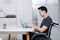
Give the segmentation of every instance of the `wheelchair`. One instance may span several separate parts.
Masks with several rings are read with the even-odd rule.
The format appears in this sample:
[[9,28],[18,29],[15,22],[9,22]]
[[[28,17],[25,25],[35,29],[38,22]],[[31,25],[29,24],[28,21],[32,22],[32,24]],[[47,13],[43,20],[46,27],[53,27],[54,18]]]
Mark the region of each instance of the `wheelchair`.
[[50,27],[49,26],[48,35],[44,34],[46,33],[37,33],[32,36],[31,40],[53,40],[50,38],[52,27],[52,26],[59,25],[58,23],[52,23]]

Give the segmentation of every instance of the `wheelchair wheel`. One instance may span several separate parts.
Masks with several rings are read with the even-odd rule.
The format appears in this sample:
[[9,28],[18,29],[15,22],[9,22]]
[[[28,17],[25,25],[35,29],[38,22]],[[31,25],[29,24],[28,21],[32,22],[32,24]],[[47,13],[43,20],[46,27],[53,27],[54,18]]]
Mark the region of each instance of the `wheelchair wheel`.
[[31,40],[50,40],[50,39],[43,35],[38,35],[34,36]]

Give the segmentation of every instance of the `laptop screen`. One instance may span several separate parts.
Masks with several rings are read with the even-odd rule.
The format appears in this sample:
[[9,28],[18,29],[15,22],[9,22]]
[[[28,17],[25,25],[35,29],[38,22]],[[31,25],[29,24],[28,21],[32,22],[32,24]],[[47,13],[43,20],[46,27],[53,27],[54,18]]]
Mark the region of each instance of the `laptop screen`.
[[23,28],[25,28],[27,24],[27,22],[24,22],[20,20],[21,25],[22,23]]

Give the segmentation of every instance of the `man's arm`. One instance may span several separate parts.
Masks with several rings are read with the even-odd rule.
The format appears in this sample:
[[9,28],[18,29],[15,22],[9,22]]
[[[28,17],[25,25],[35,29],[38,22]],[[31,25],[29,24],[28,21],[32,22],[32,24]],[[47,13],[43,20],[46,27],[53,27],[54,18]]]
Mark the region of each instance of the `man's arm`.
[[45,31],[49,28],[45,26],[44,26],[41,28],[37,26],[34,26],[35,29],[43,33]]
[[41,32],[43,32],[47,30],[49,28],[47,26],[43,26],[41,29],[39,26],[36,26],[31,24],[26,25],[29,27],[32,27]]

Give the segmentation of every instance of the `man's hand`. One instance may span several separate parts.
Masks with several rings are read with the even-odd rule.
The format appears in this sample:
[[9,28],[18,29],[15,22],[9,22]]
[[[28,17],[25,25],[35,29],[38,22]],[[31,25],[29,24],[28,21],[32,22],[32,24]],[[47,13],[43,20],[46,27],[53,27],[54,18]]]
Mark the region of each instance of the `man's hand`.
[[31,24],[27,24],[27,27],[33,27],[35,26]]

